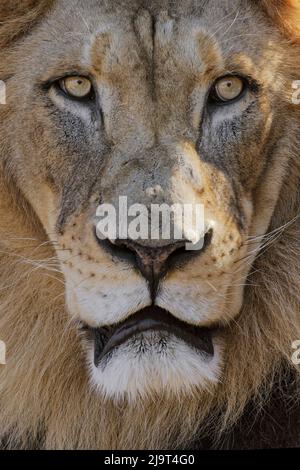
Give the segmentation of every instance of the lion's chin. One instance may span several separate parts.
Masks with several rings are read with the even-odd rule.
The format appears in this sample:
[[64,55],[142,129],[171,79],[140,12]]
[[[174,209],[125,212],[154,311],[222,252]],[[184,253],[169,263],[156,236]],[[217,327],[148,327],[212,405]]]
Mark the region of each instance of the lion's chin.
[[214,351],[213,355],[206,354],[190,346],[186,342],[172,334],[153,331],[147,331],[136,335],[114,349],[97,365],[94,360],[94,348],[90,346],[88,354],[92,383],[99,393],[110,399],[135,401],[139,398],[144,398],[157,394],[178,395],[211,388],[215,384],[219,381],[221,373],[221,347],[218,341],[214,341]]

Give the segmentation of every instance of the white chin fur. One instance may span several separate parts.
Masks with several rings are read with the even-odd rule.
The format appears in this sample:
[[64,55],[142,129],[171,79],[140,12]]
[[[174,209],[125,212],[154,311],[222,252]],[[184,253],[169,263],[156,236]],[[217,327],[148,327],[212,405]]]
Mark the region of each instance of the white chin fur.
[[214,340],[214,357],[208,357],[201,354],[181,340],[172,335],[167,336],[165,343],[159,346],[157,334],[153,332],[147,332],[127,342],[116,349],[108,360],[102,362],[97,369],[93,361],[93,346],[89,351],[92,384],[96,387],[97,391],[107,398],[118,400],[126,399],[132,402],[139,398],[144,398],[152,394],[164,392],[171,395],[185,393],[191,393],[196,389],[208,389],[211,384],[218,382],[221,368],[221,356],[220,345]]

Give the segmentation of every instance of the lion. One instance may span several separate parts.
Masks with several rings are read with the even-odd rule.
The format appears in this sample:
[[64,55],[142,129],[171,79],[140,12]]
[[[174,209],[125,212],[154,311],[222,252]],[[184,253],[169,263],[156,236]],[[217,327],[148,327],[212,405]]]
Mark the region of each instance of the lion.
[[[2,449],[244,449],[300,446],[300,369],[293,359],[293,345],[300,339],[299,242],[300,173],[299,144],[300,109],[297,82],[300,78],[300,7],[298,1],[212,0],[161,1],[127,0],[24,0],[20,3],[9,0],[0,5],[0,80],[6,91],[6,104],[0,104],[0,340],[6,345],[6,365],[0,366],[0,440]],[[155,239],[97,235],[97,209],[104,204],[117,208],[120,197],[126,197],[129,206],[198,204],[204,206],[204,232],[196,232],[192,219],[184,227],[182,238]],[[185,249],[196,238],[203,241],[200,249]]]

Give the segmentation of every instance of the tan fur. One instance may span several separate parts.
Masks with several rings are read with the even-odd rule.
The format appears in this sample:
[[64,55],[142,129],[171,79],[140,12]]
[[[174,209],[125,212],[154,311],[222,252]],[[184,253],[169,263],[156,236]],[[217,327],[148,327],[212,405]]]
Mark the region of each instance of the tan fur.
[[263,0],[264,7],[272,19],[276,21],[282,30],[293,40],[300,41],[300,5],[298,0],[279,0],[275,1]]
[[[275,382],[291,370],[295,373],[298,381],[291,397],[294,402],[300,399],[299,368],[291,363],[292,343],[300,337],[300,276],[299,267],[300,249],[299,238],[300,222],[298,218],[300,169],[298,149],[289,155],[290,164],[287,176],[281,175],[283,184],[270,227],[271,231],[291,221],[273,237],[270,248],[259,254],[249,281],[240,315],[223,334],[226,339],[225,368],[222,383],[206,392],[201,389],[192,396],[167,397],[159,396],[130,405],[125,402],[117,407],[113,402],[103,400],[90,388],[87,370],[82,367],[85,359],[76,331],[66,311],[64,300],[64,280],[56,263],[56,253],[34,211],[26,201],[14,179],[14,169],[7,163],[1,167],[0,184],[1,199],[0,204],[0,338],[7,343],[7,367],[0,367],[0,436],[9,448],[25,448],[36,440],[46,449],[81,449],[176,448],[189,445],[200,428],[203,436],[208,435],[218,441],[222,433],[236,423],[249,401],[253,399],[258,410],[264,405]],[[28,2],[22,13],[21,19],[8,11],[3,18],[10,21],[0,29],[0,43],[5,44],[34,22],[50,2]],[[9,142],[0,142],[0,153],[9,152]],[[300,68],[297,63],[293,75]]]
[[1,47],[7,46],[11,41],[16,39],[30,29],[47,10],[53,2],[48,0],[20,0],[11,5],[11,2],[6,2],[1,8],[1,20],[2,24],[0,34],[0,43]]

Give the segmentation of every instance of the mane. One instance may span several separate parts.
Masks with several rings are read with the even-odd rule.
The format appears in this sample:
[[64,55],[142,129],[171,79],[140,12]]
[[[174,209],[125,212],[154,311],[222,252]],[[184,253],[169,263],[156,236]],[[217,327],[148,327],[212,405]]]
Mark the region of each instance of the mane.
[[[265,249],[258,255],[248,280],[243,307],[239,316],[227,331],[228,346],[225,359],[226,368],[222,382],[216,389],[205,391],[195,390],[192,396],[151,396],[132,405],[125,400],[117,406],[111,401],[102,399],[91,387],[85,362],[85,352],[74,324],[70,320],[64,301],[64,280],[60,272],[53,244],[49,240],[35,214],[19,190],[13,178],[11,168],[3,162],[3,155],[9,151],[9,145],[0,133],[1,148],[0,179],[0,338],[7,343],[7,367],[0,367],[0,439],[7,448],[33,448],[37,446],[49,449],[81,449],[88,448],[107,449],[144,448],[153,449],[187,447],[196,436],[211,436],[217,443],[237,423],[249,403],[253,403],[258,412],[265,407],[274,388],[278,388],[283,398],[291,403],[300,402],[300,371],[291,361],[293,342],[300,338],[300,280],[299,203],[300,160],[296,151],[290,155],[290,165],[270,227],[270,234],[266,237]],[[280,390],[281,384],[290,376],[294,377],[293,389],[288,393]],[[299,148],[299,142],[294,142],[293,148]]]
[[9,1],[3,2],[0,7],[0,19],[1,23],[0,32],[0,46],[3,47],[8,46],[13,41],[25,34],[38,22],[41,17],[43,17],[53,4],[55,0],[19,0],[13,2]]
[[294,41],[299,42],[300,40],[300,15],[299,0],[276,0],[272,1],[268,0],[263,0],[258,3],[262,3],[263,7],[272,20],[276,22],[280,28],[288,37]]

